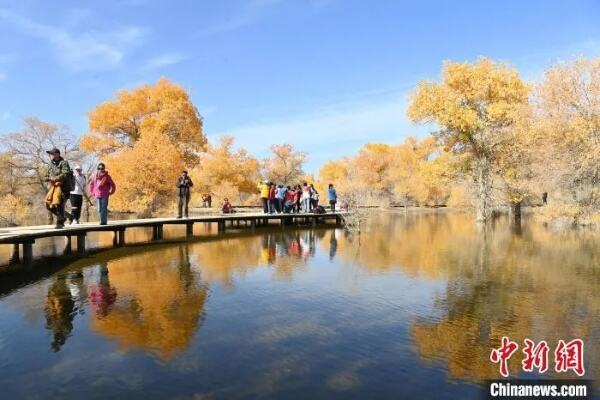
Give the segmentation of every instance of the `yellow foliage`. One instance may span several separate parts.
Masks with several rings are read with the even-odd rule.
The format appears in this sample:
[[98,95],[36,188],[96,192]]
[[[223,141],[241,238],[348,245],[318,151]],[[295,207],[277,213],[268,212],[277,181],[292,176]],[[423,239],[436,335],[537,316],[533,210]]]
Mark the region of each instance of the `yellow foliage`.
[[600,197],[592,190],[600,184],[600,57],[591,60],[577,59],[570,63],[559,63],[551,67],[546,71],[544,80],[536,89],[537,102],[535,131],[537,135],[535,146],[540,152],[540,165],[547,185],[552,192],[587,192],[579,195],[577,202],[583,206],[600,207]]
[[217,196],[217,200],[226,197],[235,202],[241,199],[242,194],[247,195],[254,192],[259,176],[259,163],[257,159],[247,154],[245,149],[233,150],[234,138],[229,136],[223,136],[218,145],[208,145],[206,152],[200,155],[200,163],[190,173],[195,183],[194,193],[198,194],[211,192]]
[[476,63],[463,63],[445,62],[442,71],[442,84],[425,81],[420,83],[417,90],[411,97],[411,103],[408,110],[409,117],[414,121],[435,122],[443,128],[440,135],[448,147],[472,147],[474,151],[483,151],[493,144],[493,138],[482,137],[480,133],[490,128],[498,128],[509,125],[513,122],[515,105],[526,103],[529,89],[519,76],[516,70],[505,65],[497,63],[485,58],[480,58]]
[[354,161],[354,165],[358,182],[362,184],[362,189],[372,192],[376,192],[381,193],[388,197],[391,193],[391,180],[389,174],[390,167],[393,159],[393,148],[391,145],[378,143],[366,143],[359,151]]
[[12,194],[6,194],[0,198],[0,224],[7,226],[14,226],[23,221],[29,214],[30,207],[23,199]]
[[298,183],[304,173],[302,169],[304,163],[307,157],[306,153],[295,150],[292,145],[286,144],[281,145],[271,145],[271,157],[264,159],[262,165],[263,174],[265,178],[278,184],[294,185]]
[[484,222],[490,215],[490,201],[491,175],[496,159],[495,155],[506,145],[510,145],[509,134],[520,116],[522,108],[528,104],[529,87],[521,80],[517,71],[503,64],[494,62],[485,58],[480,58],[474,63],[463,63],[445,62],[442,69],[442,81],[439,83],[423,81],[411,96],[407,112],[410,119],[417,122],[436,123],[440,128],[436,135],[446,149],[459,153],[472,155],[475,167],[471,170],[478,183],[477,198],[477,221]]
[[447,202],[447,207],[462,208],[466,208],[471,206],[472,194],[467,184],[463,183],[464,184],[455,184],[451,185],[450,193]]
[[401,201],[405,205],[411,202],[430,204],[442,204],[449,195],[449,175],[454,169],[454,156],[449,153],[439,151],[435,138],[428,137],[420,141],[415,138],[409,137],[402,143],[395,146],[386,144],[370,143],[363,146],[354,158],[348,157],[326,163],[319,172],[319,188],[326,188],[329,183],[334,184],[339,195],[345,197],[360,192],[362,201],[375,204],[396,199]]
[[116,100],[104,102],[88,113],[89,119],[89,133],[81,140],[81,146],[84,151],[97,153],[102,156],[132,147],[142,137],[143,133],[151,131],[164,135],[176,146],[186,164],[190,165],[197,161],[198,153],[203,150],[207,141],[202,132],[202,119],[187,93],[182,87],[162,77],[155,85],[145,85],[130,91],[122,90],[117,93]]
[[179,150],[166,136],[154,131],[149,131],[143,133],[134,147],[120,152],[108,158],[107,165],[117,186],[116,194],[111,197],[110,208],[121,211],[150,212],[154,211],[174,200],[176,196],[176,182],[184,166]]

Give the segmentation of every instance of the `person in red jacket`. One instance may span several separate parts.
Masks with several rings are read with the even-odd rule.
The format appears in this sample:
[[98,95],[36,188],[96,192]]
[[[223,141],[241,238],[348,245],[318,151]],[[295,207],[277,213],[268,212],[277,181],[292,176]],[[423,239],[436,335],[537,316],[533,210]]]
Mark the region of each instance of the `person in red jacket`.
[[222,206],[222,212],[225,213],[234,213],[235,211],[233,208],[232,204],[229,202],[228,198],[224,198],[224,202]]
[[276,204],[276,185],[272,183],[270,186],[269,191],[269,195],[268,199],[269,203],[269,213],[271,214],[275,213],[276,207],[275,202]]
[[295,191],[292,191],[291,187],[287,185],[287,191],[285,192],[284,201],[283,212],[286,213],[291,213],[293,210],[295,202]]
[[100,219],[100,225],[107,225],[108,205],[109,196],[113,195],[116,189],[116,186],[105,167],[104,163],[98,163],[97,172],[93,176],[89,183],[89,192],[93,194],[97,201],[98,210]]

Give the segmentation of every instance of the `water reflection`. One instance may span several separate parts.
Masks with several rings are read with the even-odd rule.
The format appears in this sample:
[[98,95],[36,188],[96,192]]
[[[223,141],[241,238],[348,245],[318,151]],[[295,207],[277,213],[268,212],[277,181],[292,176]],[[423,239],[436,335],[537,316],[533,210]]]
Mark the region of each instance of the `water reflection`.
[[45,327],[50,331],[53,337],[50,347],[54,352],[59,351],[70,335],[73,328],[73,320],[75,313],[75,302],[69,289],[69,285],[65,277],[60,277],[49,287],[45,310],[46,323]]
[[[499,377],[497,366],[488,362],[491,348],[498,345],[503,335],[521,343],[525,337],[555,343],[559,339],[581,338],[585,341],[587,378],[599,378],[600,326],[597,321],[600,310],[600,234],[586,231],[554,232],[525,220],[520,231],[503,219],[482,230],[467,216],[452,214],[413,215],[382,213],[371,216],[360,236],[340,230],[271,230],[255,235],[230,235],[187,243],[125,249],[130,253],[92,257],[89,265],[67,268],[49,279],[3,297],[0,301],[25,315],[35,315],[30,309],[40,304],[54,358],[76,349],[88,357],[97,355],[97,346],[121,356],[109,361],[114,368],[121,366],[126,377],[131,359],[153,372],[141,368],[135,373],[145,375],[146,382],[160,382],[166,397],[214,394],[214,398],[249,397],[281,397],[293,393],[316,394],[329,398],[342,393],[348,397],[384,397],[390,393],[402,393],[413,398],[436,398],[431,388],[442,389],[452,398],[469,398],[473,390],[453,383],[480,383],[483,379]],[[0,335],[0,349],[6,350],[15,338]],[[26,358],[11,357],[22,368],[33,366]],[[0,328],[13,323],[0,309]],[[511,372],[520,370],[516,356],[510,363]],[[194,379],[204,385],[201,391],[193,385]],[[185,379],[188,389],[177,387]]]
[[[445,291],[434,296],[434,309],[431,314],[418,316],[410,326],[418,354],[426,363],[442,364],[452,378],[477,382],[499,376],[497,367],[488,361],[490,349],[499,345],[502,335],[521,343],[525,337],[556,343],[559,339],[586,338],[588,371],[594,371],[594,378],[600,378],[599,359],[592,354],[599,349],[600,326],[594,316],[600,314],[600,242],[598,233],[585,231],[552,232],[540,225],[531,224],[514,232],[514,225],[502,219],[493,226],[482,229],[471,223],[469,219],[442,214],[434,216],[410,216],[405,218],[402,224],[386,224],[381,215],[370,220],[369,239],[358,241],[354,238],[347,238],[339,245],[341,257],[355,259],[371,272],[379,273],[397,269],[410,276],[445,281]],[[511,361],[512,371],[520,372],[519,357],[514,357]],[[396,244],[385,245],[390,238],[395,238]]]
[[91,330],[117,341],[122,350],[142,349],[163,359],[171,358],[186,349],[201,323],[204,306],[208,293],[208,287],[203,282],[199,273],[192,270],[187,245],[182,245],[174,248],[165,249],[158,258],[155,254],[142,254],[126,259],[110,262],[108,266],[110,279],[104,279],[98,287],[100,295],[96,313],[90,322]]

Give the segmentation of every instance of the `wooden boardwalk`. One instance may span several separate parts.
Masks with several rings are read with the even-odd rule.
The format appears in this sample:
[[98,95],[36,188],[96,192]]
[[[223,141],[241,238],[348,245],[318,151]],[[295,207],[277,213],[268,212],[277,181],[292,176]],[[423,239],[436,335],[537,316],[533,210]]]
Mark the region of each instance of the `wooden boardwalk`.
[[61,230],[49,225],[8,228],[0,228],[0,245],[12,245],[11,264],[22,262],[27,267],[31,267],[33,260],[33,245],[36,239],[51,237],[65,237],[65,243],[64,254],[72,253],[71,243],[72,237],[77,237],[77,253],[81,255],[85,254],[86,248],[86,235],[90,232],[113,232],[113,247],[121,247],[125,245],[125,232],[127,228],[140,227],[152,227],[152,240],[158,241],[163,239],[163,226],[168,225],[185,225],[187,237],[193,236],[193,224],[198,223],[212,223],[217,224],[219,232],[225,232],[228,228],[235,229],[250,229],[254,231],[257,227],[261,227],[273,225],[273,221],[282,228],[302,223],[314,226],[329,221],[334,221],[336,225],[341,225],[343,221],[343,213],[333,213],[329,212],[322,214],[308,213],[288,214],[240,213],[205,216],[197,216],[179,219],[175,218],[158,218],[109,221],[108,225],[101,225],[97,223],[84,223],[79,225],[67,226]]

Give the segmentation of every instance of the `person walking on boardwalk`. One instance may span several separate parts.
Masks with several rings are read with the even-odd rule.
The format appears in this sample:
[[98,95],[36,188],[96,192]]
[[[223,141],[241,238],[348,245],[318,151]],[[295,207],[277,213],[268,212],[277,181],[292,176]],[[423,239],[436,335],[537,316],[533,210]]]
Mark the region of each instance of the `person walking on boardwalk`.
[[268,197],[269,203],[269,214],[271,214],[275,213],[276,209],[276,185],[272,183],[270,186],[269,191]]
[[311,194],[310,187],[305,181],[302,186],[302,194],[301,201],[304,213],[309,213],[311,210]]
[[311,205],[311,209],[314,210],[318,207],[319,199],[319,194],[318,192],[312,183],[310,185]]
[[46,152],[50,155],[50,160],[47,168],[47,172],[45,181],[49,183],[50,188],[46,198],[46,207],[52,214],[56,216],[56,223],[55,228],[60,229],[64,227],[65,217],[65,204],[71,189],[73,174],[68,162],[61,156],[59,149],[54,148]]
[[296,213],[300,213],[302,198],[302,189],[301,185],[296,185],[295,189],[294,204],[295,211]]
[[257,185],[257,189],[260,191],[260,195],[263,207],[263,210],[265,214],[269,213],[269,192],[270,188],[269,181],[266,180],[261,182]]
[[86,179],[85,175],[83,175],[81,166],[77,165],[74,170],[72,185],[72,190],[70,191],[71,217],[71,225],[75,225],[79,224],[81,214],[81,210],[83,202],[83,198],[85,194],[86,183]]
[[190,194],[190,188],[193,187],[193,183],[189,176],[187,171],[183,170],[181,175],[178,179],[176,185],[178,189],[179,193],[178,198],[178,213],[177,218],[182,218],[182,213],[185,218],[189,218],[188,217]]
[[328,198],[332,213],[333,211],[334,213],[337,200],[337,193],[333,185],[334,184],[329,184],[328,187]]
[[89,191],[97,200],[97,204],[100,221],[100,225],[106,225],[108,216],[108,205],[109,197],[116,191],[116,185],[107,171],[104,163],[99,163],[96,172],[89,183]]
[[280,184],[277,188],[276,191],[276,209],[278,213],[280,213],[284,212],[284,201],[287,190],[288,189],[284,186]]

